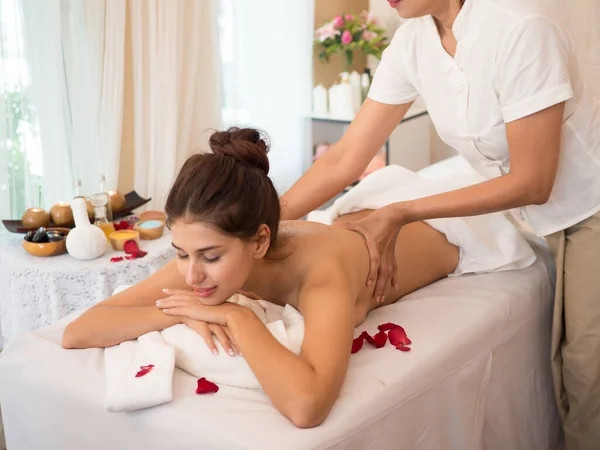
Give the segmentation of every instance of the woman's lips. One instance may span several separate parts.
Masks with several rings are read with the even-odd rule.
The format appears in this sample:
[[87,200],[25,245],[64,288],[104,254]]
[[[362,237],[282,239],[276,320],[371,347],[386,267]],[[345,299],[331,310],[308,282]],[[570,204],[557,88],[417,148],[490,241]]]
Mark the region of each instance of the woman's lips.
[[393,8],[395,8],[400,4],[401,0],[388,0],[389,5]]
[[194,290],[195,294],[203,298],[205,298],[209,297],[213,294],[216,289],[216,285],[215,287],[209,288],[194,288]]

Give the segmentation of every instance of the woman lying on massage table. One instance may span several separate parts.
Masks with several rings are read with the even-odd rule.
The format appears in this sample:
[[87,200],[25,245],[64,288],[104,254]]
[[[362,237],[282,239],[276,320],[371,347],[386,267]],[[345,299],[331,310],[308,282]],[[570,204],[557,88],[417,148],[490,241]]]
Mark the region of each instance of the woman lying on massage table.
[[[444,235],[421,221],[402,227],[396,246],[398,270],[396,287],[390,286],[381,303],[372,299],[373,287],[365,287],[370,264],[369,255],[362,235],[341,228],[303,221],[280,222],[279,198],[268,175],[267,143],[257,130],[236,128],[213,134],[210,139],[211,154],[195,154],[184,164],[169,194],[165,208],[178,258],[145,280],[91,308],[66,327],[63,338],[64,348],[108,347],[183,322],[204,336],[210,346],[214,347],[211,331],[231,353],[235,353],[229,342],[242,354],[276,408],[298,427],[311,427],[320,424],[327,416],[338,396],[348,367],[354,330],[374,308],[394,302],[405,295],[452,273],[459,262],[459,248],[449,243]],[[279,343],[250,309],[226,301],[239,290],[280,305],[290,304],[302,313],[305,324],[305,337],[300,355],[296,356]]]

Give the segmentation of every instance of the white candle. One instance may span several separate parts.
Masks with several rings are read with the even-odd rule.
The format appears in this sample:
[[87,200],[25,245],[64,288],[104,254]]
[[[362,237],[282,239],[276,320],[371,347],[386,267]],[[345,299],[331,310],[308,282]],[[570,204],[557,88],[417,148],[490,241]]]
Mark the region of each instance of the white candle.
[[313,89],[313,112],[317,114],[326,114],[328,110],[327,103],[327,91],[324,86],[320,84]]

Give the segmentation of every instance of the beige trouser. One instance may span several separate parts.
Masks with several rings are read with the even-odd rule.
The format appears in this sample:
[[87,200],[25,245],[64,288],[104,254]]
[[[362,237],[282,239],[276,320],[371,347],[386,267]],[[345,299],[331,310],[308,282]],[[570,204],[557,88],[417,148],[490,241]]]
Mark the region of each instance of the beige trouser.
[[557,270],[557,279],[552,332],[551,355],[555,394],[559,410],[562,418],[567,450],[600,450],[600,212],[571,227],[546,237],[556,262]]

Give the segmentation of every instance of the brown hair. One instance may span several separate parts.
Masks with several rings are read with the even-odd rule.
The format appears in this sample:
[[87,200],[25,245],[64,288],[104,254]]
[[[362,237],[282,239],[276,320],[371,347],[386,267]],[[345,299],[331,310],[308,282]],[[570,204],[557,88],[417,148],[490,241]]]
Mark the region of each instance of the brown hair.
[[271,249],[276,244],[280,215],[279,197],[268,175],[269,163],[267,156],[269,148],[268,140],[265,134],[255,129],[234,127],[224,131],[218,131],[212,134],[209,140],[209,145],[213,153],[192,155],[183,165],[169,193],[165,207],[169,225],[182,218],[210,223],[225,233],[242,238],[248,238],[254,236],[262,224],[266,224],[271,232]]

